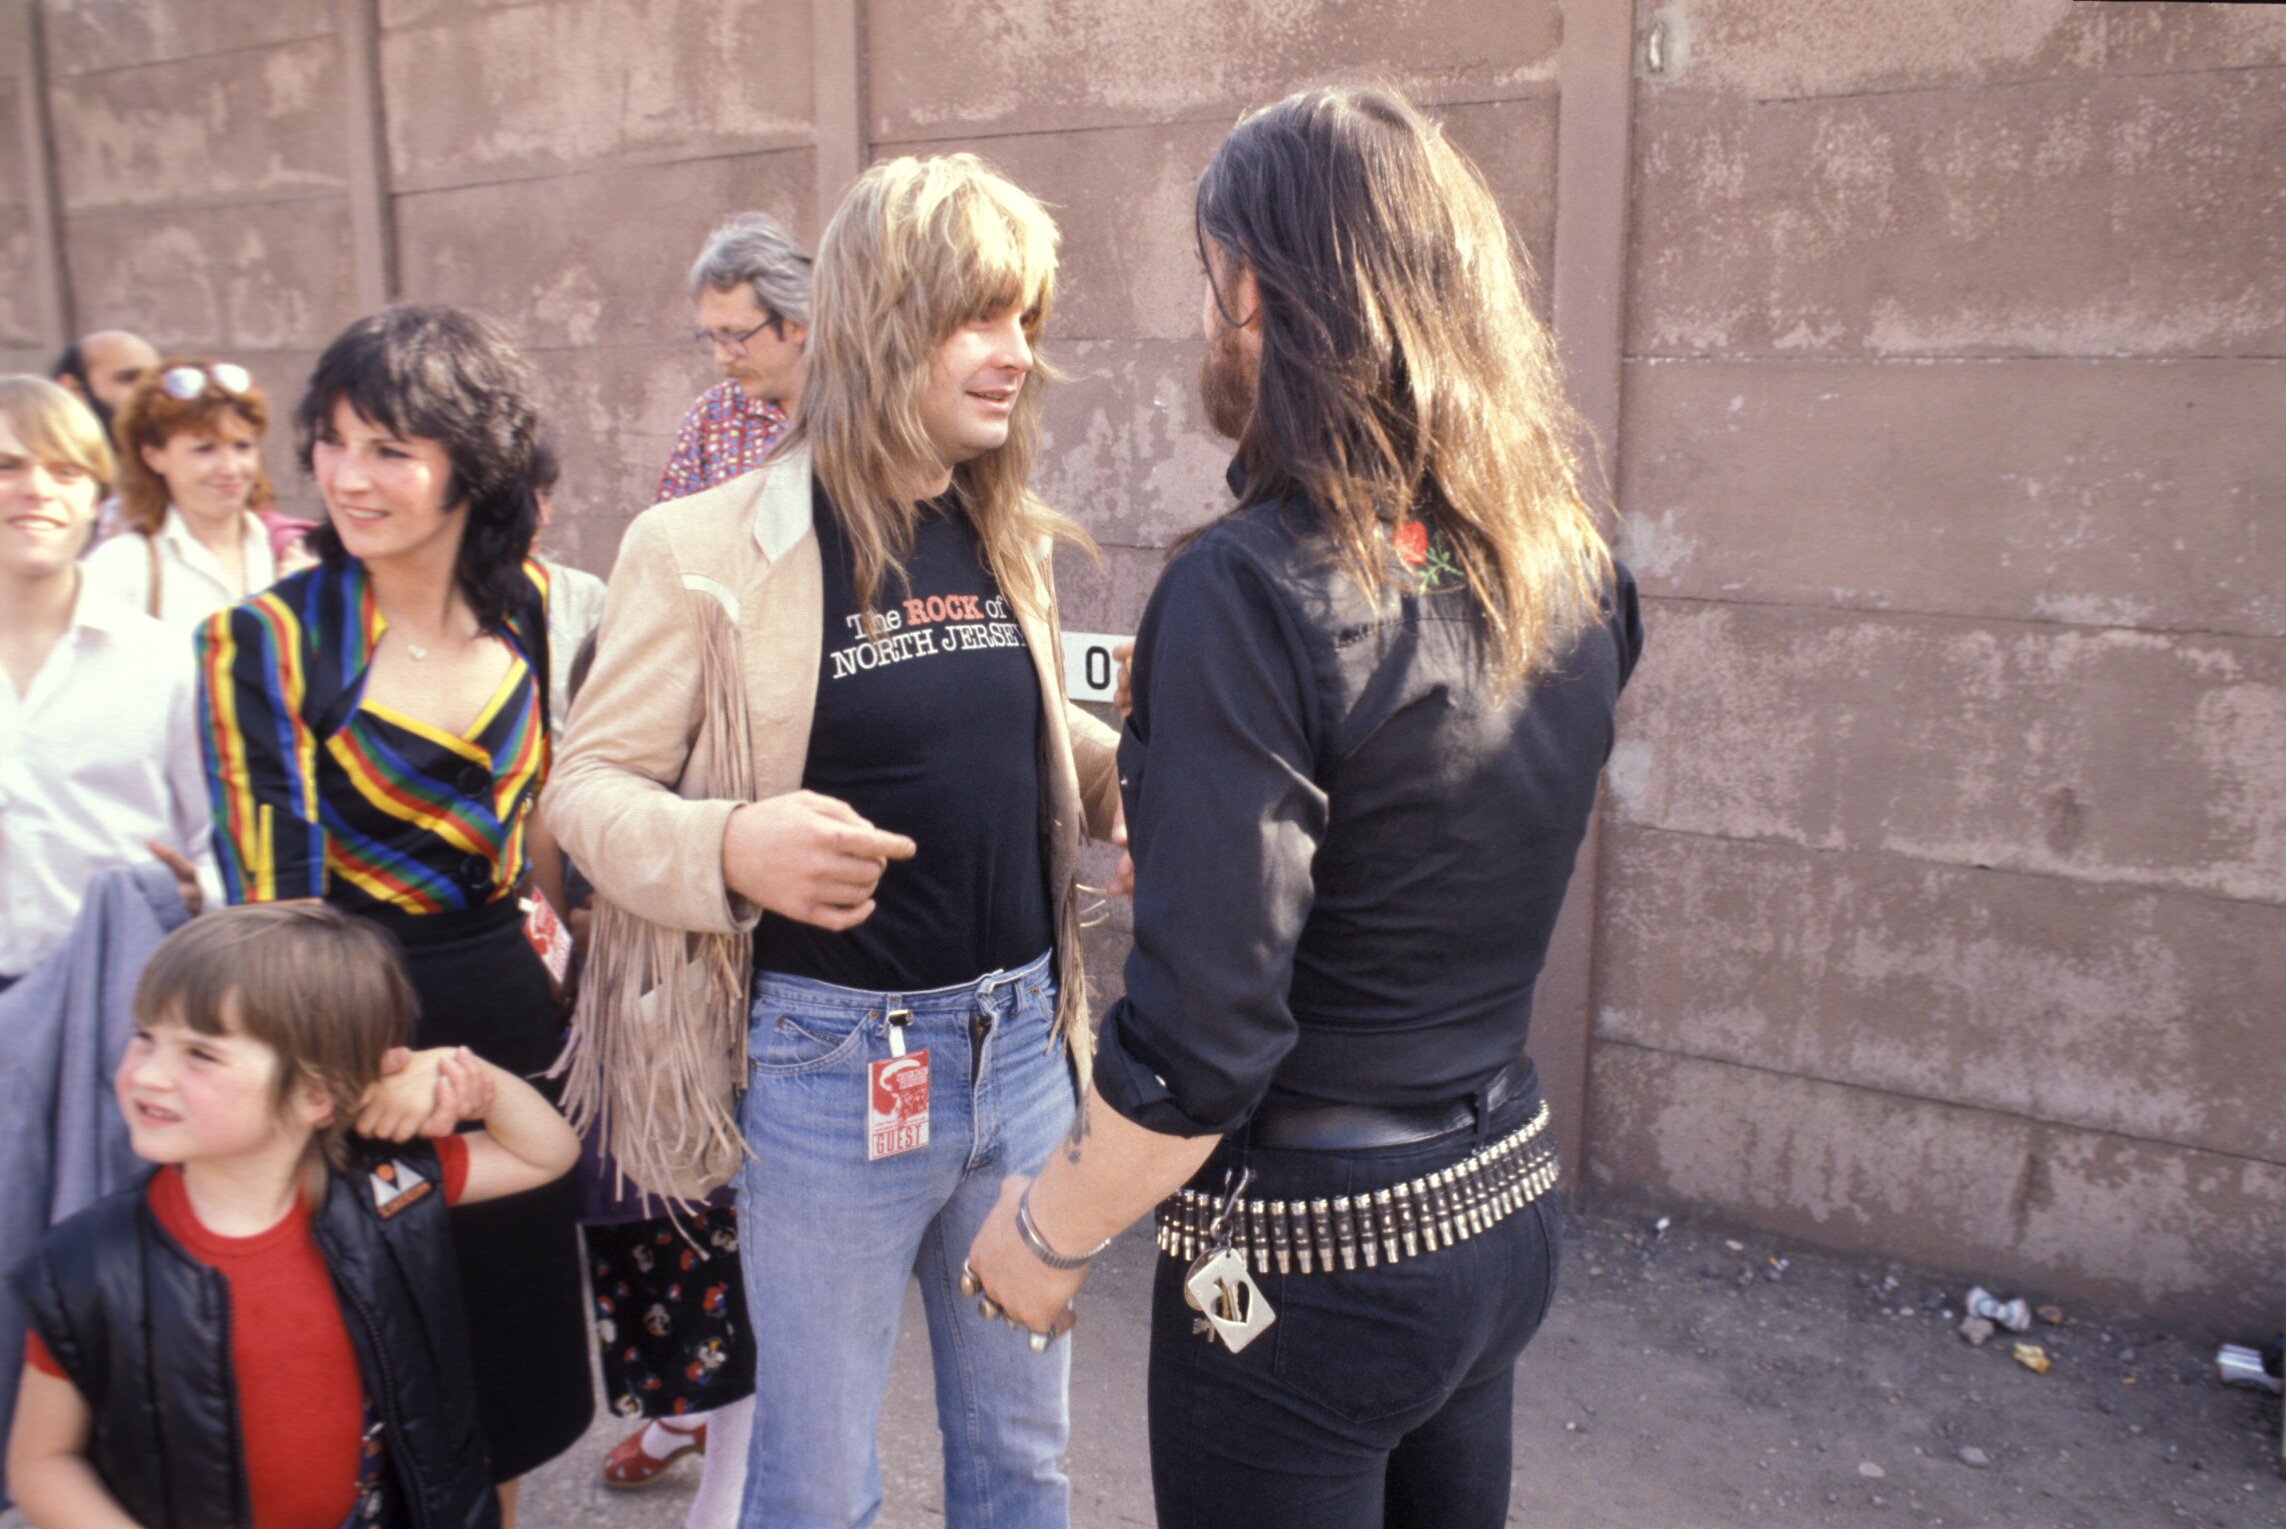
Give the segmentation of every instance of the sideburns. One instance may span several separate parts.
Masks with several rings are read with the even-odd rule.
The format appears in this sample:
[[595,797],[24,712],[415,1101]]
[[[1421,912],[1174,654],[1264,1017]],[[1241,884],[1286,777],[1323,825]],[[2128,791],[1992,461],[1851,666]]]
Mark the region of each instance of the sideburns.
[[1238,341],[1236,331],[1227,327],[1218,330],[1207,344],[1201,358],[1199,383],[1202,406],[1211,429],[1233,442],[1243,439],[1253,413],[1258,375]]

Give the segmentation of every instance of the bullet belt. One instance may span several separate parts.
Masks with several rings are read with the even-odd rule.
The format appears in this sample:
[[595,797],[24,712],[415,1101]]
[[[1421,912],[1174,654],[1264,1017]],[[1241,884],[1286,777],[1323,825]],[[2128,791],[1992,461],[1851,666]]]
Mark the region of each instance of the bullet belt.
[[[1369,1193],[1302,1200],[1243,1200],[1233,1207],[1228,1226],[1230,1245],[1257,1273],[1328,1272],[1399,1263],[1485,1232],[1555,1186],[1559,1169],[1545,1104],[1523,1127],[1455,1164]],[[1218,1240],[1209,1232],[1222,1203],[1217,1196],[1186,1187],[1157,1206],[1158,1245],[1163,1253],[1190,1262],[1213,1248]]]

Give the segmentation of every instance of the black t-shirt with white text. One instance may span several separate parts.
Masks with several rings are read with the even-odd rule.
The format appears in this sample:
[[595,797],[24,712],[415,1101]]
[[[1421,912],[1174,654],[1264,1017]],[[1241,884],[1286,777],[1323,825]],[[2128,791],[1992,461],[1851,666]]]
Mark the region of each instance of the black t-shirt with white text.
[[855,594],[852,550],[821,487],[812,491],[823,576],[824,644],[803,782],[806,789],[844,801],[873,824],[916,840],[915,858],[889,864],[876,892],[876,909],[864,923],[841,933],[766,914],[755,936],[756,969],[874,991],[913,992],[963,983],[1032,961],[1052,942],[1040,821],[1041,688],[1029,647],[983,556],[973,525],[951,494],[926,507],[901,580],[891,571],[876,601],[882,630],[866,638]]

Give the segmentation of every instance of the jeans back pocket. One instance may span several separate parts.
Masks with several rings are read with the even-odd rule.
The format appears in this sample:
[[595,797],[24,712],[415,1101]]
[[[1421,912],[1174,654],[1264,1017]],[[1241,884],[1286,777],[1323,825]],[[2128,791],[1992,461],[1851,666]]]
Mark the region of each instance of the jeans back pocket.
[[1441,1268],[1433,1258],[1405,1262],[1361,1277],[1319,1274],[1278,1278],[1272,1372],[1284,1387],[1351,1424],[1373,1424],[1430,1406],[1449,1389],[1455,1368],[1471,1341],[1467,1323],[1453,1320],[1457,1307],[1465,1311],[1465,1293],[1455,1287],[1450,1260]]

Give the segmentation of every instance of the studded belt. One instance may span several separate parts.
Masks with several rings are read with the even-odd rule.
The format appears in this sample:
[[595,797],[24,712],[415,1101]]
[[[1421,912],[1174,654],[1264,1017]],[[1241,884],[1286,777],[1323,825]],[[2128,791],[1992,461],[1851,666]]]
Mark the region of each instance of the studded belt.
[[[1559,1170],[1545,1103],[1523,1127],[1455,1164],[1369,1193],[1302,1200],[1243,1200],[1233,1207],[1228,1226],[1231,1245],[1257,1273],[1326,1272],[1371,1268],[1419,1257],[1489,1230],[1554,1186]],[[1158,1245],[1163,1253],[1189,1262],[1211,1249],[1217,1240],[1209,1231],[1223,1202],[1215,1195],[1186,1188],[1162,1201],[1156,1211]]]

